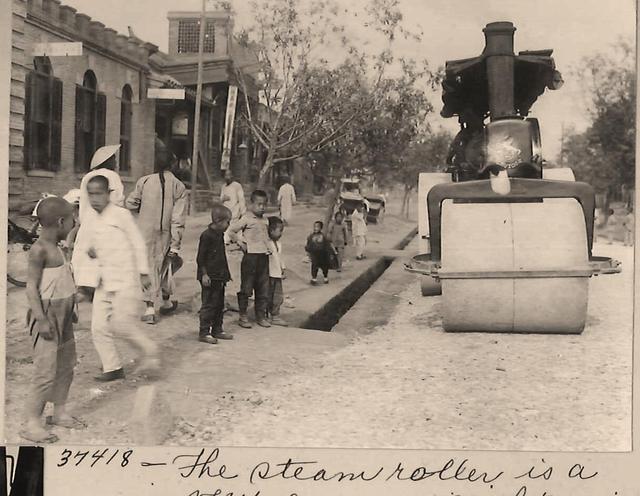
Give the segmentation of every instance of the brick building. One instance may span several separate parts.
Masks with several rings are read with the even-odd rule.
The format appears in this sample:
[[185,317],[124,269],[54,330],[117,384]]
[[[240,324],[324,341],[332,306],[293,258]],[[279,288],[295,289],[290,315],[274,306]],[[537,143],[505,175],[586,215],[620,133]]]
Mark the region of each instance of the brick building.
[[[159,49],[136,38],[122,35],[68,6],[61,5],[59,0],[13,0],[13,41],[11,91],[9,192],[10,208],[24,199],[32,199],[44,191],[60,194],[79,184],[80,179],[87,170],[92,155],[96,148],[105,144],[121,143],[120,170],[125,184],[130,185],[140,176],[151,171],[153,166],[155,119],[155,102],[145,97],[149,72],[149,57]],[[83,42],[83,56],[37,57],[32,56],[35,43],[72,42]]]
[[[159,136],[179,159],[181,177],[189,184],[194,130],[199,28],[199,12],[169,12],[169,53],[160,52],[158,47],[132,35],[122,35],[57,0],[12,0],[12,44],[9,189],[10,209],[45,192],[60,194],[78,186],[95,150],[102,145],[120,143],[119,168],[126,189],[130,190],[140,176],[154,171],[154,137]],[[223,178],[221,169],[226,108],[230,85],[235,85],[235,67],[252,67],[253,61],[249,54],[232,41],[233,19],[228,11],[206,12],[203,72],[203,86],[197,191],[206,205],[218,191]],[[230,157],[232,170],[246,184],[255,179],[266,154],[243,126],[239,114],[246,97],[239,93]],[[82,55],[58,56],[34,56],[35,43],[82,42]],[[185,99],[150,98],[148,89],[177,88],[185,90]],[[250,68],[243,72],[248,83],[249,101],[259,109],[257,94]]]

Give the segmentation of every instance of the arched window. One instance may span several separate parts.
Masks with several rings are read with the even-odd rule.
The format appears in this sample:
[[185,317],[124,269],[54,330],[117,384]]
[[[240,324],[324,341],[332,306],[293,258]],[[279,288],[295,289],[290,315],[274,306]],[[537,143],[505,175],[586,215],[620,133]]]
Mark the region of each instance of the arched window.
[[76,118],[75,141],[75,153],[74,162],[76,172],[84,172],[88,170],[93,154],[97,148],[105,145],[106,112],[106,96],[98,91],[97,79],[93,71],[88,70],[84,75],[82,85],[76,85]]
[[26,79],[25,102],[24,163],[26,168],[53,171],[59,170],[61,157],[62,86],[62,81],[54,77],[49,57],[35,57],[34,62],[34,69],[27,74]]
[[120,123],[120,142],[121,146],[120,151],[120,158],[119,162],[121,171],[130,171],[131,167],[131,148],[132,126],[132,99],[133,93],[131,87],[128,85],[124,85],[122,92],[121,104]]

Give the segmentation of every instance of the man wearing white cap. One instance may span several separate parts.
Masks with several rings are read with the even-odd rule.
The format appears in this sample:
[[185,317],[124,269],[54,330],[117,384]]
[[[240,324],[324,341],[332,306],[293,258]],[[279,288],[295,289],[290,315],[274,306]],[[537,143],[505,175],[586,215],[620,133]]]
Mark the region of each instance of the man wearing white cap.
[[186,187],[170,170],[172,163],[172,155],[161,140],[156,137],[156,172],[139,179],[134,190],[126,199],[126,207],[131,210],[139,211],[138,226],[146,242],[148,257],[151,270],[151,288],[145,292],[146,311],[141,319],[150,324],[156,324],[155,306],[161,295],[163,303],[160,309],[160,314],[167,314],[177,309],[177,301],[171,301],[171,296],[174,291],[172,274],[179,269],[181,260],[178,255],[181,245],[185,224],[187,198]]
[[[83,176],[80,187],[79,208],[79,223],[92,222],[97,214],[90,206],[87,190],[88,180],[97,175],[102,175],[108,179],[110,192],[110,202],[117,206],[124,207],[124,187],[121,179],[117,172],[117,154],[120,148],[120,144],[101,147],[93,155],[89,172]],[[74,252],[72,262],[75,268],[74,275],[77,287],[97,288],[98,284],[96,266],[95,262],[82,252]]]

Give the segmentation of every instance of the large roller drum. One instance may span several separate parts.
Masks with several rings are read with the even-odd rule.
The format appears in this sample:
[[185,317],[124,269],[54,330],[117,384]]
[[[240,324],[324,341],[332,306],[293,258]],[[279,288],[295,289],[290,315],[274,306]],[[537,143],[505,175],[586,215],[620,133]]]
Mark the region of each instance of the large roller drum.
[[538,203],[455,203],[450,200],[444,201],[442,212],[442,264],[439,272],[443,294],[443,326],[446,331],[531,332],[541,333],[579,333],[583,330],[586,318],[590,272],[584,214],[577,201],[570,199],[547,199]]

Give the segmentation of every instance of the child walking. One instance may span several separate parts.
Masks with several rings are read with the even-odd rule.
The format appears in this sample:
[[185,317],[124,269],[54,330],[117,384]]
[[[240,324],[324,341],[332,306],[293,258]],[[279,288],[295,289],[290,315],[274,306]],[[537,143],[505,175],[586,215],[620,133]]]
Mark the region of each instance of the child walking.
[[219,339],[228,340],[234,337],[223,331],[223,321],[225,289],[227,283],[231,278],[227,263],[224,234],[228,227],[232,216],[231,210],[221,204],[214,204],[211,211],[211,223],[200,237],[197,255],[197,276],[202,288],[202,304],[199,317],[200,322],[199,329],[199,341],[215,345]]
[[341,272],[344,258],[344,251],[347,244],[348,236],[347,227],[344,222],[344,217],[343,212],[339,211],[335,213],[334,220],[329,226],[327,236],[336,254],[338,262],[337,272]]
[[366,244],[367,227],[364,212],[364,205],[358,204],[351,215],[353,238],[354,236],[354,243],[356,251],[356,259],[361,260],[365,258],[364,251]]
[[328,284],[328,274],[330,258],[329,251],[331,249],[329,241],[326,236],[322,233],[323,225],[322,221],[315,221],[313,227],[313,232],[308,236],[305,248],[311,259],[311,285],[317,284],[317,278],[318,270],[321,270],[324,278],[324,283]]
[[29,304],[29,328],[33,341],[33,363],[34,367],[30,393],[27,402],[26,427],[20,435],[30,441],[38,443],[56,442],[58,438],[43,427],[41,417],[47,402],[54,403],[54,413],[49,422],[54,425],[69,428],[82,428],[86,426],[83,422],[70,416],[66,411],[65,407],[76,364],[76,350],[73,328],[76,290],[71,269],[63,251],[58,244],[66,238],[75,225],[72,206],[62,198],[50,197],[43,200],[37,207],[37,217],[42,227],[41,234],[30,250],[27,286],[27,296]]
[[269,258],[269,290],[267,310],[271,325],[287,326],[288,324],[280,315],[280,309],[284,300],[283,295],[283,286],[282,282],[285,277],[285,271],[286,267],[282,258],[282,248],[280,240],[282,236],[284,228],[284,221],[277,217],[270,217],[268,220],[269,249],[270,253]]
[[[256,323],[262,327],[271,327],[266,315],[269,287],[269,273],[268,222],[264,215],[266,207],[267,195],[263,190],[256,190],[251,193],[249,209],[239,220],[231,224],[228,231],[230,238],[239,244],[244,254],[241,264],[241,288],[237,295],[240,316],[238,324],[244,328],[252,328],[247,315],[249,297],[255,293],[255,313]],[[243,240],[238,242],[237,237],[240,232],[243,236]]]
[[[150,287],[149,265],[147,261],[146,246],[130,212],[123,208],[111,203],[108,177],[97,175],[87,180],[86,187],[90,208],[97,214],[88,222],[81,222],[73,258],[82,252],[96,263],[91,268],[97,272],[95,280],[99,281],[93,299],[91,329],[94,345],[102,363],[103,372],[94,379],[104,382],[125,378],[122,362],[116,347],[116,333],[139,351],[143,359],[136,372],[155,374],[159,369],[158,347],[138,326],[139,307],[142,301],[141,289]],[[87,270],[82,265],[78,266],[74,263],[74,270]]]

